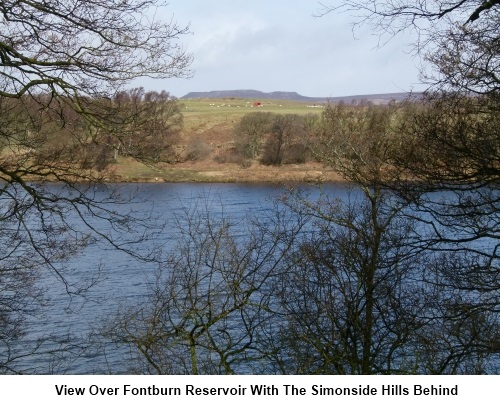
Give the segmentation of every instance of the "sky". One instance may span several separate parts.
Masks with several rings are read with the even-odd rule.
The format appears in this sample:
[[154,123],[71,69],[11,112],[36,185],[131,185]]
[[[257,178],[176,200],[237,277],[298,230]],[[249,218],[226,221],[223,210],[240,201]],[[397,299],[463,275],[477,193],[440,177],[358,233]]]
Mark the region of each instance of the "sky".
[[[153,90],[165,90],[178,98],[190,92],[218,90],[252,89],[266,92],[277,91],[295,91],[304,96],[327,97],[425,90],[418,77],[419,59],[409,53],[410,36],[398,36],[382,47],[377,47],[378,37],[374,36],[367,27],[353,34],[351,24],[353,20],[348,14],[328,14],[320,18],[316,16],[322,5],[314,0],[171,0],[161,14],[166,20],[172,18],[180,25],[190,24],[190,34],[181,37],[180,41],[187,51],[195,56],[192,66],[195,75],[190,79],[169,78],[161,80],[143,79],[134,84]],[[333,4],[334,0],[322,0],[326,4]]]

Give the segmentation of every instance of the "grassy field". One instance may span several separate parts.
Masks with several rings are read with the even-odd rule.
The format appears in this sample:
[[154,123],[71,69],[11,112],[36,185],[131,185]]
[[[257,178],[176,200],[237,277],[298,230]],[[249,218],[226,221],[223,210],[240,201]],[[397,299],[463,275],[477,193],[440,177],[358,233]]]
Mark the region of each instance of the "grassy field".
[[232,132],[234,127],[243,115],[253,112],[268,112],[286,114],[297,114],[302,115],[314,113],[319,114],[322,110],[322,104],[311,105],[295,101],[281,100],[267,100],[261,101],[261,106],[257,107],[252,106],[254,100],[248,99],[225,98],[227,99],[199,99],[181,100],[182,104],[182,110],[184,117],[184,129],[183,133],[186,140],[202,136],[205,141],[210,142],[218,141],[225,142],[232,140]]
[[[285,100],[255,100],[239,98],[227,98],[223,99],[197,99],[181,100],[184,125],[178,150],[185,155],[189,152],[190,148],[199,147],[206,148],[206,156],[195,161],[189,160],[173,164],[161,164],[154,167],[146,166],[127,158],[119,158],[118,162],[112,167],[114,174],[112,178],[118,181],[189,182],[275,182],[298,181],[315,181],[319,180],[332,181],[339,180],[336,174],[316,163],[297,165],[287,165],[275,167],[261,165],[256,161],[251,163],[250,167],[243,168],[235,164],[216,162],[216,156],[221,151],[231,147],[234,141],[233,130],[243,115],[256,111],[286,114],[320,114],[323,108],[319,103],[317,105]],[[260,101],[262,105],[257,107],[253,106],[253,101]]]
[[[234,117],[240,117],[245,114],[250,112],[259,111],[287,114],[304,114],[317,112],[322,109],[320,108],[321,104],[306,104],[301,102],[284,100],[258,100],[231,98],[223,99],[194,99],[182,100],[184,117],[188,120],[194,117],[206,116],[227,119]],[[260,101],[262,104],[258,107],[253,107],[253,101]]]
[[319,114],[322,109],[322,104],[307,104],[295,101],[281,100],[267,100],[261,101],[261,106],[257,107],[252,106],[254,100],[248,99],[225,98],[227,99],[197,99],[181,100],[184,119],[184,133],[188,136],[194,136],[207,130],[214,127],[232,129],[242,116],[249,113],[259,111],[286,114],[298,114],[303,115],[313,113]]

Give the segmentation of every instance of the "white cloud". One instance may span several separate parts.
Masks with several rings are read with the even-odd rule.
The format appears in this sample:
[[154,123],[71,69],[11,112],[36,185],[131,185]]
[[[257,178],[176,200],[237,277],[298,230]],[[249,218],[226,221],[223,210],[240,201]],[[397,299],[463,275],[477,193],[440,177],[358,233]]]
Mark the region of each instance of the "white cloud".
[[[390,92],[408,90],[418,81],[416,63],[404,50],[404,38],[394,40],[381,49],[375,49],[378,40],[368,31],[358,33],[358,39],[353,39],[348,16],[330,14],[318,19],[311,16],[319,4],[304,0],[290,2],[257,0],[246,2],[224,0],[209,2],[198,0],[190,1],[172,0],[168,8],[182,24],[190,21],[193,35],[185,37],[188,50],[194,53],[195,61],[193,67],[196,72],[195,77],[189,81],[172,79],[160,84],[179,97],[190,91],[201,91],[248,88],[266,91],[282,90],[295,91],[308,96],[330,96]],[[146,88],[150,82],[143,82]]]

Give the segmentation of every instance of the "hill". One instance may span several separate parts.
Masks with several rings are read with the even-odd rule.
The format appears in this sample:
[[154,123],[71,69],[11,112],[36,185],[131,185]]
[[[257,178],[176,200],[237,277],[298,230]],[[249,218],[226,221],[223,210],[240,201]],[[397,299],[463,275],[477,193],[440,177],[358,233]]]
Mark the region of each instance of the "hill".
[[410,94],[405,92],[396,93],[376,94],[358,95],[334,97],[309,97],[301,95],[296,92],[277,91],[271,92],[264,92],[256,90],[218,90],[220,91],[196,92],[191,92],[181,97],[181,99],[203,99],[240,98],[258,100],[264,99],[283,100],[289,100],[316,103],[320,102],[324,103],[328,102],[335,103],[342,101],[348,103],[358,103],[362,101],[368,101],[377,104],[386,104],[392,100],[399,101],[406,99]]

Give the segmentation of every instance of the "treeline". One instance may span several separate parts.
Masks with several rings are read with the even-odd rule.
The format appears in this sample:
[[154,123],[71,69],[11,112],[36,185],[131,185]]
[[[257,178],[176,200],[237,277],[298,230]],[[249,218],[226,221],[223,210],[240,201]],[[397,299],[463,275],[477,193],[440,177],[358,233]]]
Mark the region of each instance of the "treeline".
[[142,87],[116,93],[112,98],[82,97],[75,99],[71,97],[54,97],[50,94],[38,94],[14,98],[0,97],[0,124],[2,133],[0,148],[6,161],[5,165],[13,170],[26,170],[28,165],[34,176],[52,175],[69,170],[76,176],[85,176],[85,170],[102,170],[117,159],[119,155],[130,156],[141,161],[149,163],[172,160],[172,147],[178,140],[183,120],[179,103],[166,92],[145,91]]
[[[350,105],[342,103],[327,105],[319,114],[282,114],[267,112],[253,112],[242,116],[230,130],[232,140],[229,145],[217,150],[200,136],[196,138],[189,134],[182,136],[184,119],[180,102],[165,92],[145,91],[142,87],[115,93],[112,98],[82,97],[77,99],[41,94],[12,98],[0,97],[0,121],[3,133],[0,146],[6,164],[13,170],[24,170],[29,163],[34,176],[70,171],[73,176],[85,176],[91,171],[104,171],[121,156],[130,157],[147,164],[178,163],[190,160],[214,160],[220,163],[235,163],[248,169],[252,164],[273,165],[302,164],[308,162],[317,162],[333,165],[327,154],[336,149],[339,142],[369,143],[376,141],[391,148],[392,157],[386,156],[384,170],[390,169],[396,159],[399,166],[403,165],[397,146],[406,146],[408,140],[424,126],[439,121],[440,130],[463,131],[462,122],[457,123],[447,117],[448,103],[455,104],[454,108],[463,109],[470,124],[482,122],[480,104],[491,103],[483,98],[461,97],[455,101],[437,102],[439,95],[428,95],[426,99],[412,99],[387,105]],[[422,122],[414,125],[417,115],[425,116]],[[426,147],[419,141],[416,148]],[[43,167],[46,162],[50,168]],[[446,164],[455,164],[455,160]]]

